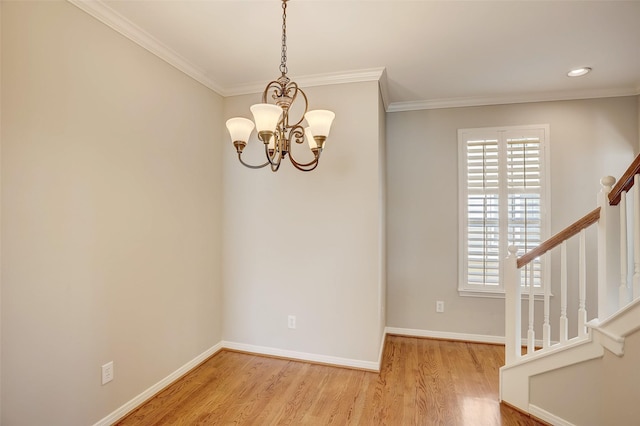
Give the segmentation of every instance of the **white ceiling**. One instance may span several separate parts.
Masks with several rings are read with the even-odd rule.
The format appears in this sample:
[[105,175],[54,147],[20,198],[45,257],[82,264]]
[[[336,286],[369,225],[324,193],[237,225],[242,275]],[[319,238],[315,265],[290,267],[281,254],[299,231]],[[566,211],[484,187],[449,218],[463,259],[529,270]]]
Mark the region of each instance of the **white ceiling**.
[[[383,85],[385,100],[389,110],[625,95],[640,94],[640,1],[520,1],[290,0],[287,7],[288,61],[289,76],[303,86],[334,82],[377,78],[384,68]],[[279,76],[282,8],[279,0],[169,0],[107,0],[101,1],[69,0],[223,95],[261,91],[265,84]],[[569,68],[591,66],[594,72],[580,78],[567,78]]]

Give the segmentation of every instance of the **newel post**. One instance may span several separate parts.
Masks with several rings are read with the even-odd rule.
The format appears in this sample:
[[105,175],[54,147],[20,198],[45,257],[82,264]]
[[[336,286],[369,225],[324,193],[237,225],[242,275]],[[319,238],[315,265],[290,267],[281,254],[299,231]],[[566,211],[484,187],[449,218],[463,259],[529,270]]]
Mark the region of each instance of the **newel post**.
[[521,357],[521,348],[522,344],[521,337],[521,287],[519,277],[519,271],[517,267],[517,247],[512,245],[508,247],[509,254],[505,260],[504,272],[505,288],[505,364],[508,365],[514,362]]
[[598,204],[601,209],[598,224],[598,319],[603,320],[617,310],[619,296],[618,291],[620,280],[620,264],[619,260],[620,246],[620,215],[616,210],[617,206],[610,206],[608,196],[617,180],[611,176],[601,178],[601,189],[598,195]]

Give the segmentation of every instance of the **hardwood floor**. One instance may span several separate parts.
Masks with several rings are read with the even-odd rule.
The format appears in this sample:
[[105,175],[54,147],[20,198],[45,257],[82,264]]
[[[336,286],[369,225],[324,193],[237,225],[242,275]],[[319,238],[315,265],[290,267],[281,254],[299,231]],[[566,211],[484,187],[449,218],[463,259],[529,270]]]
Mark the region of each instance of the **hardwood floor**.
[[498,402],[498,370],[504,361],[504,346],[393,336],[388,335],[380,374],[368,372],[251,355],[223,350],[146,403],[121,421],[119,425],[396,425],[540,425],[536,421]]

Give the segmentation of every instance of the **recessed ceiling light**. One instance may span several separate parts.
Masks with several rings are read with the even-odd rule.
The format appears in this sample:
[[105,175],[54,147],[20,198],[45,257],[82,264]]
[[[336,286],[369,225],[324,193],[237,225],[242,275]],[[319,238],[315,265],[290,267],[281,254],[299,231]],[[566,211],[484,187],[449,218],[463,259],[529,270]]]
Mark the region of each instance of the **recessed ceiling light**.
[[588,67],[582,67],[584,68],[580,68],[574,69],[568,72],[567,76],[572,77],[577,77],[585,75],[591,71],[592,69]]

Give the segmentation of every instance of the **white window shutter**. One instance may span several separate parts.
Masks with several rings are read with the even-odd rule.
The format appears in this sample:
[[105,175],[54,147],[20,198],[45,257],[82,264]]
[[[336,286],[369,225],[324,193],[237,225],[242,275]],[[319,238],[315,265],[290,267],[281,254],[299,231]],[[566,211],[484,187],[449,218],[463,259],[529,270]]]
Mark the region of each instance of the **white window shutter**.
[[[507,255],[507,246],[514,243],[520,250],[521,254],[539,245],[546,235],[547,224],[543,213],[546,201],[545,152],[548,136],[548,126],[526,126],[515,128],[468,129],[459,130],[460,180],[460,213],[461,217],[460,238],[460,291],[487,293],[504,291],[502,284],[501,262]],[[541,289],[544,265],[542,259],[537,259],[533,264],[533,286]],[[529,275],[524,282],[529,284]]]

